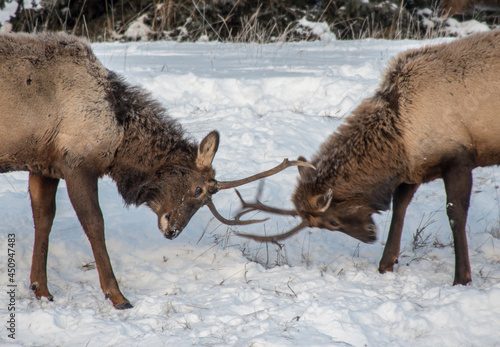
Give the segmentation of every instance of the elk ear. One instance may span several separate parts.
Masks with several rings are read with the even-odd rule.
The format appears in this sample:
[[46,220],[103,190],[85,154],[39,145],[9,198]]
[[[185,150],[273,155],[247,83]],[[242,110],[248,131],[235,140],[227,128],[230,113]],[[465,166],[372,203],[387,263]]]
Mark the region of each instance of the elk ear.
[[198,148],[198,152],[196,162],[197,167],[201,169],[211,167],[211,164],[218,149],[219,143],[219,133],[216,131],[212,131],[202,140]]
[[[298,169],[301,179],[306,182],[309,182],[313,180],[316,174],[316,172],[313,168],[304,166],[298,166]],[[300,161],[308,162],[307,161],[303,156],[302,156],[301,156],[297,159]]]
[[326,193],[317,195],[311,198],[311,206],[312,206],[320,212],[326,212],[330,206],[333,199],[333,193],[331,187]]
[[330,206],[333,199],[333,192],[331,188],[329,188],[327,192],[323,195],[323,198],[321,202],[322,205],[320,211],[322,212],[326,212]]

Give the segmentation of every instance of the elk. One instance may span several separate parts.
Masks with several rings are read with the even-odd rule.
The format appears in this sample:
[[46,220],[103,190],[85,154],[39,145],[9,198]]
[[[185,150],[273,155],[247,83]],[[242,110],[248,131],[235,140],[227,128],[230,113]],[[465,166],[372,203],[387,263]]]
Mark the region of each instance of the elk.
[[30,286],[37,298],[45,297],[54,300],[48,289],[46,267],[50,233],[56,210],[55,196],[60,178],[65,180],[69,197],[78,218],[91,244],[102,290],[117,309],[132,308],[131,304],[122,294],[114,275],[105,243],[103,216],[98,202],[98,178],[108,174],[116,183],[126,205],[147,205],[157,214],[159,230],[166,238],[172,240],[178,236],[198,209],[206,204],[221,222],[228,224],[247,224],[259,221],[226,220],[217,212],[210,198],[219,190],[232,188],[278,172],[290,166],[311,164],[285,161],[275,168],[247,178],[235,181],[217,182],[212,164],[219,144],[219,134],[215,131],[209,133],[198,145],[185,135],[179,123],[167,115],[165,109],[144,90],[127,84],[121,77],[105,68],[94,55],[88,43],[75,37],[63,34],[2,34],[0,38],[0,173],[12,171],[29,171],[29,187],[35,231]]
[[410,201],[420,185],[438,178],[443,178],[446,195],[446,210],[453,236],[455,251],[455,270],[454,285],[465,285],[472,281],[465,230],[472,185],[472,170],[478,166],[500,165],[500,30],[472,35],[466,38],[447,43],[406,51],[391,60],[379,87],[372,97],[363,100],[341,126],[322,145],[311,161],[316,170],[305,167],[299,167],[300,177],[292,198],[295,209],[291,211],[268,207],[259,201],[245,202],[241,197],[243,208],[236,218],[255,210],[301,217],[302,222],[288,232],[272,236],[237,234],[262,242],[275,242],[289,237],[305,227],[314,227],[342,232],[365,243],[374,243],[378,231],[371,215],[390,208],[391,198],[393,212],[387,241],[379,266],[380,273],[391,272],[398,259],[405,213]]

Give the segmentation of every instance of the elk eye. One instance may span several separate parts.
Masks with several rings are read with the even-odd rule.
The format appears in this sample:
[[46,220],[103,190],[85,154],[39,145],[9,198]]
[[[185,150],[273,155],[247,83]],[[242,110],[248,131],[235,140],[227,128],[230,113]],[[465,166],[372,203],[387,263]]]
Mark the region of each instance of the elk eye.
[[331,226],[336,227],[338,227],[340,225],[334,221],[330,221]]
[[196,198],[200,196],[203,192],[202,188],[198,187],[197,187],[195,191],[194,196]]

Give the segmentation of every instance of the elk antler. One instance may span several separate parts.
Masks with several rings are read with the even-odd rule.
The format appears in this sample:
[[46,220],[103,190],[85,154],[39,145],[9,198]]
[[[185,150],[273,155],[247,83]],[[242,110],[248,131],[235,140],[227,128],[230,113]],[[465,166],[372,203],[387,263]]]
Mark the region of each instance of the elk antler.
[[[263,182],[261,182],[256,195],[255,202],[251,203],[244,201],[241,195],[237,189],[236,193],[240,200],[242,204],[242,209],[235,218],[237,221],[242,216],[247,213],[254,211],[262,211],[276,214],[294,216],[298,216],[298,213],[294,210],[285,210],[272,207],[263,204],[259,201],[263,188]],[[251,234],[246,234],[236,233],[236,235],[247,238],[252,239],[259,242],[269,242],[276,243],[281,240],[288,238],[309,225],[308,222],[303,220],[301,223],[289,231],[283,234],[276,235],[270,236],[262,236]]]
[[271,236],[262,236],[250,234],[234,233],[238,236],[251,239],[260,242],[269,242],[276,243],[281,240],[285,239],[295,234],[301,230],[309,226],[309,224],[307,221],[303,221],[295,227],[289,231],[285,233]]
[[[239,213],[234,220],[228,220],[218,213],[212,201],[208,201],[207,205],[214,216],[221,222],[228,225],[246,225],[266,221],[268,218],[260,220],[247,220],[243,221],[239,219],[241,216],[253,210],[263,210],[268,212],[295,216],[297,215],[295,211],[287,211],[265,206],[257,200],[255,209],[248,204],[245,203],[238,191],[236,191],[238,196],[244,207],[248,207],[246,210]],[[273,175],[289,167],[296,166],[306,166],[315,169],[313,165],[307,162],[299,160],[295,161],[289,161],[286,157],[281,164],[271,169],[249,177],[243,179],[232,181],[225,181],[217,182],[217,190],[233,188],[263,178]],[[261,195],[258,193],[257,199]]]
[[233,188],[270,176],[280,172],[289,167],[296,166],[306,166],[311,168],[316,169],[313,165],[307,162],[298,160],[296,161],[289,161],[286,157],[281,164],[271,169],[254,175],[243,179],[231,181],[221,181],[217,182],[217,187],[219,190]]
[[[268,219],[268,218],[260,220],[251,220],[241,221],[240,218],[245,214],[257,210],[278,214],[294,216],[298,215],[296,211],[290,210],[284,210],[266,206],[258,200],[263,186],[260,184],[255,203],[246,203],[242,198],[240,193],[236,190],[236,192],[243,206],[242,211],[236,216],[234,220],[228,220],[221,216],[216,209],[212,201],[208,201],[207,205],[214,216],[222,223],[230,225],[244,225],[262,222]],[[221,181],[217,182],[217,186],[218,190],[233,188],[276,174],[289,167],[296,166],[304,166],[316,169],[313,165],[305,161],[300,160],[294,161],[289,161],[286,157],[281,164],[271,169],[240,180],[230,181]],[[267,237],[247,234],[241,234],[237,233],[237,235],[263,242],[273,242],[275,243],[292,235],[310,224],[304,221],[290,231],[284,234]]]
[[239,191],[235,189],[237,195],[240,200],[242,207],[240,211],[235,218],[237,221],[242,216],[250,212],[255,211],[261,211],[276,214],[294,216],[298,216],[298,213],[294,210],[288,210],[280,209],[265,205],[259,200],[263,189],[263,181],[259,185],[255,200],[255,202],[251,203],[246,202],[242,197]]
[[224,224],[231,225],[246,225],[250,224],[259,223],[268,220],[269,218],[258,220],[245,220],[243,221],[239,220],[239,217],[234,220],[229,220],[220,215],[216,209],[215,206],[211,200],[205,205],[207,205],[211,212],[218,220]]

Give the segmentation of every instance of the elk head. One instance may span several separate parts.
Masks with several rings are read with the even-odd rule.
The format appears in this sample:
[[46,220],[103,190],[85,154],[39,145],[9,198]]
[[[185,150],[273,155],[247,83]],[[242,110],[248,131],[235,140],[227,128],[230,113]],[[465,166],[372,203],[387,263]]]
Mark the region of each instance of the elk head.
[[[300,167],[299,172],[301,178],[293,196],[293,201],[298,215],[311,226],[332,231],[339,231],[366,243],[371,243],[376,240],[377,228],[371,216],[378,211],[368,204],[364,202],[362,197],[351,197],[344,199],[334,194],[334,187],[323,187],[318,191],[315,171],[306,167]],[[299,159],[305,161],[304,157]]]
[[174,239],[180,234],[191,218],[202,206],[207,205],[215,217],[223,223],[231,225],[242,225],[260,222],[264,220],[228,220],[221,216],[217,211],[212,201],[212,195],[223,189],[233,188],[277,173],[290,166],[305,165],[311,164],[294,161],[290,162],[286,159],[279,165],[274,168],[241,180],[223,182],[215,180],[215,171],[211,165],[219,145],[219,134],[214,130],[206,136],[199,145],[194,165],[174,169],[162,174],[161,182],[168,182],[168,186],[149,189],[154,192],[149,198],[145,197],[146,204],[158,215],[158,226],[163,235],[168,239]]
[[[334,187],[319,185],[316,179],[316,171],[311,167],[299,166],[300,179],[292,199],[296,210],[282,210],[264,205],[258,200],[259,192],[255,203],[246,203],[238,193],[243,205],[242,211],[238,214],[237,218],[251,211],[257,210],[284,215],[298,216],[302,219],[301,223],[291,230],[282,234],[271,236],[260,236],[245,234],[237,234],[261,242],[275,242],[289,237],[306,227],[314,227],[342,232],[365,243],[372,243],[376,240],[377,228],[371,216],[378,211],[359,197],[345,199],[335,196]],[[300,156],[299,161],[306,162],[304,158]]]

